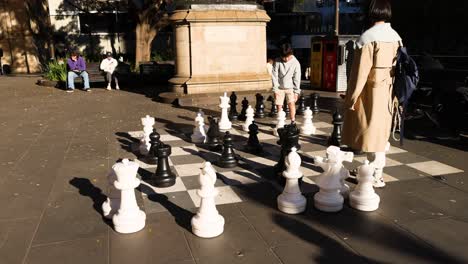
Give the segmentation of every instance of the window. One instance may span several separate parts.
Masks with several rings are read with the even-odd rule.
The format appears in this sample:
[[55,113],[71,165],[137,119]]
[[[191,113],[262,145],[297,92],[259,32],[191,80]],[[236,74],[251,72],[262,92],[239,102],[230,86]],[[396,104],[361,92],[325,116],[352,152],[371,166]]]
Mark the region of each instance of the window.
[[132,26],[127,13],[82,13],[79,15],[80,21],[80,32],[85,34],[90,33],[121,33],[126,32],[131,30]]

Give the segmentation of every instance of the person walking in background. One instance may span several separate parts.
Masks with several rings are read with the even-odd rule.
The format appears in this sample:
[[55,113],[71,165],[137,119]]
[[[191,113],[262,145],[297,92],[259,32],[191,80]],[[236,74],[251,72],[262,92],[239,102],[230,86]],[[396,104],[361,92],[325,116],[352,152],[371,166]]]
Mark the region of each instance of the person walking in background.
[[281,111],[286,98],[290,111],[291,124],[295,122],[296,109],[295,104],[301,92],[300,88],[301,76],[301,66],[299,62],[293,54],[293,50],[290,43],[285,43],[280,46],[281,57],[276,60],[273,66],[272,74],[273,90],[278,111]]
[[107,83],[108,81],[107,90],[111,90],[111,87],[112,79],[114,79],[116,85],[115,89],[118,90],[120,89],[119,86],[117,77],[115,73],[115,70],[118,64],[118,61],[112,57],[112,53],[111,52],[107,52],[106,54],[106,58],[102,60],[101,64],[100,65],[100,69],[104,71],[106,75],[105,74]]
[[91,91],[89,81],[89,77],[87,72],[86,71],[86,65],[85,61],[83,57],[79,56],[78,52],[74,51],[72,51],[70,55],[70,57],[67,61],[67,65],[68,71],[67,77],[68,83],[67,92],[73,92],[75,88],[74,81],[75,78],[82,77],[84,84],[84,90],[88,92]]
[[375,165],[374,187],[384,187],[383,172],[385,165],[385,152],[390,146],[388,142],[391,132],[392,118],[395,99],[393,95],[393,77],[398,48],[402,45],[402,41],[398,33],[389,24],[392,15],[390,2],[386,0],[370,0],[368,18],[371,23],[371,28],[364,32],[356,43],[356,47],[347,93],[345,97],[345,112],[342,142],[354,150],[366,152],[368,160]]

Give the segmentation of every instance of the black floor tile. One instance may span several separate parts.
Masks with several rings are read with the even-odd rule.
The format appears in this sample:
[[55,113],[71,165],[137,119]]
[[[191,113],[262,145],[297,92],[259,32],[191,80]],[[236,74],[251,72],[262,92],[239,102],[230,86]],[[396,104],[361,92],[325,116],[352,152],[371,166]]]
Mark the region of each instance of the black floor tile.
[[170,208],[174,206],[179,207],[185,209],[195,208],[195,205],[189,195],[187,191],[181,191],[177,192],[173,192],[164,194],[159,194],[153,193],[143,197],[145,212],[148,214],[150,214],[167,211],[169,207]]
[[60,243],[56,243],[32,247],[28,255],[25,263],[28,264],[80,264],[84,263],[89,264],[98,264],[107,263],[108,255],[108,241],[107,236],[99,236],[90,238],[74,240]]
[[429,189],[421,190],[415,193],[416,196],[425,202],[430,204],[435,207],[445,212],[450,216],[453,216],[454,218],[463,219],[464,221],[468,221],[468,210],[465,209],[468,208],[468,194],[464,192],[457,190],[450,186],[445,186],[445,187]]

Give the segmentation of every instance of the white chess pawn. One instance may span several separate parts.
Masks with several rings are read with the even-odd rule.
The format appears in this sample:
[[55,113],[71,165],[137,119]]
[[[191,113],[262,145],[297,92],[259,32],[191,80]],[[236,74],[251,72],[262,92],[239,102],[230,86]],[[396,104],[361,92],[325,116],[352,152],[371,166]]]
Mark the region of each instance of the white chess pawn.
[[219,123],[219,129],[222,130],[229,130],[232,128],[232,124],[229,119],[228,114],[228,108],[230,107],[229,103],[231,98],[227,97],[227,93],[226,92],[223,94],[225,95],[220,97],[220,103],[219,107],[221,108],[221,117]]
[[311,115],[313,114],[311,109],[309,108],[311,107],[306,107],[306,109],[304,113],[304,117],[303,119],[304,121],[300,131],[302,135],[308,135],[306,136],[312,135],[316,133],[316,129],[312,121],[313,116]]
[[277,122],[275,128],[273,129],[273,133],[275,136],[279,136],[278,131],[276,131],[280,128],[283,128],[285,124],[286,118],[286,113],[282,110],[278,112],[277,117]]
[[225,220],[224,217],[219,214],[216,208],[215,202],[215,198],[218,194],[218,190],[214,186],[216,179],[216,172],[210,162],[204,162],[200,174],[199,181],[202,187],[196,192],[201,198],[201,202],[200,207],[196,215],[191,219],[192,231],[198,237],[209,238],[218,236],[223,233]]
[[120,206],[121,194],[119,190],[115,188],[114,183],[117,179],[117,177],[114,170],[112,168],[110,172],[107,177],[109,185],[108,186],[108,196],[105,202],[102,204],[103,216],[108,219],[112,219],[113,215],[116,213]]
[[205,126],[204,122],[204,118],[201,115],[201,113],[197,113],[197,115],[195,119],[195,126],[193,130],[193,135],[192,133],[191,139],[193,143],[204,143],[206,138],[206,132],[204,126]]
[[297,152],[297,149],[293,147],[287,157],[286,161],[285,161],[287,168],[283,173],[283,175],[286,179],[286,184],[282,194],[279,195],[277,199],[278,209],[283,212],[289,214],[298,214],[305,211],[306,205],[306,198],[302,194],[299,187],[299,180],[303,175],[300,171],[301,159]]
[[339,211],[343,208],[344,198],[341,192],[345,188],[343,180],[343,160],[347,160],[351,157],[352,161],[352,156],[348,153],[341,151],[339,147],[333,146],[327,147],[327,157],[325,160],[321,157],[314,157],[315,164],[321,167],[324,171],[316,180],[316,184],[320,187],[320,191],[314,196],[315,207],[320,210],[326,212],[335,212]]
[[114,182],[114,186],[121,191],[121,200],[120,207],[117,212],[112,218],[115,231],[121,233],[134,233],[144,228],[146,217],[145,213],[138,207],[135,195],[135,188],[139,186],[140,182],[136,177],[139,166],[136,162],[130,161],[127,159],[123,159],[122,161],[113,165],[113,169],[117,177],[117,181]]
[[155,119],[154,118],[149,116],[150,115],[147,115],[143,118],[141,118],[141,122],[143,126],[143,129],[144,135],[140,142],[139,149],[140,153],[143,155],[147,155],[151,146],[149,137],[153,130],[153,127],[155,123]]
[[350,193],[350,206],[358,210],[365,211],[372,211],[377,210],[379,206],[380,198],[375,192],[373,188],[373,176],[375,169],[373,165],[369,164],[369,160],[365,160],[364,165],[359,167],[357,176],[358,184],[353,192]]
[[242,126],[242,127],[245,132],[247,132],[249,131],[249,127],[252,123],[254,120],[254,109],[249,105],[246,111],[246,118],[245,122]]

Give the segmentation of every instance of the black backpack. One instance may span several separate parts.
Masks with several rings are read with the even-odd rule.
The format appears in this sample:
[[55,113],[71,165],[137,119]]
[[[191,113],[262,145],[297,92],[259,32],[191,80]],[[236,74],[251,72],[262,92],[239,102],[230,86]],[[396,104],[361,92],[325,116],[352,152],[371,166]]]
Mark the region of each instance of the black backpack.
[[[414,91],[415,91],[419,81],[419,75],[418,68],[414,60],[409,56],[406,47],[400,46],[397,53],[397,60],[395,70],[394,80],[393,87],[393,92],[398,100],[399,105],[403,108],[402,110],[400,122],[400,145],[403,145],[404,129],[404,123],[406,111],[410,98]],[[397,110],[395,115],[399,115],[399,111]]]

